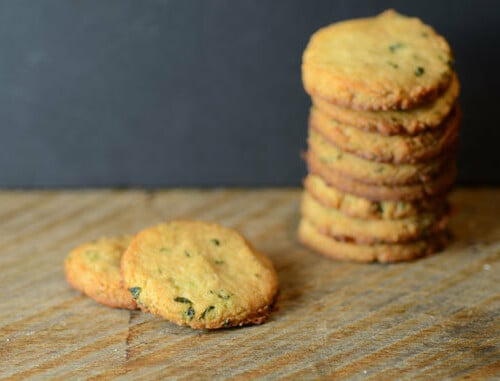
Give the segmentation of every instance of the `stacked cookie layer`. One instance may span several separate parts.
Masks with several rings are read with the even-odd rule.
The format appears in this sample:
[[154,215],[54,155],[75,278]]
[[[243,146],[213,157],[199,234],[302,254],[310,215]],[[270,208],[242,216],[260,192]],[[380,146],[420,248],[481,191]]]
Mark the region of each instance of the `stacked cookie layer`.
[[305,89],[312,99],[309,121],[308,151],[306,157],[309,173],[304,182],[305,190],[301,205],[302,218],[299,228],[299,240],[322,254],[341,259],[382,262],[408,260],[433,253],[443,248],[447,242],[448,206],[446,196],[456,177],[456,151],[461,113],[457,102],[459,83],[452,65],[452,52],[445,39],[419,20],[401,15],[391,10],[374,17],[340,22],[321,29],[313,35],[303,55],[302,76]]

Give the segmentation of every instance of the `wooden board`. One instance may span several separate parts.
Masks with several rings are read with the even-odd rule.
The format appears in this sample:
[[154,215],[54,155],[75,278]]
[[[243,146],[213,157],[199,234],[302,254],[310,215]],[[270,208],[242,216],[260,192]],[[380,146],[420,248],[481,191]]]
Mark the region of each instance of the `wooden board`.
[[[457,212],[453,219],[453,231],[457,238],[451,247],[441,254],[411,263],[385,265],[336,262],[315,254],[299,245],[295,237],[300,189],[211,190],[124,191],[0,192],[0,275],[2,296],[0,303],[0,377],[58,379],[124,376],[129,377],[195,379],[217,378],[312,379],[330,378],[375,379],[476,379],[500,377],[500,190],[458,190],[452,196]],[[175,325],[147,314],[103,307],[72,289],[65,282],[62,264],[67,252],[76,244],[104,235],[133,232],[160,221],[179,217],[217,221],[240,230],[261,250],[271,256],[279,273],[281,289],[276,311],[265,325],[217,331],[197,331]]]

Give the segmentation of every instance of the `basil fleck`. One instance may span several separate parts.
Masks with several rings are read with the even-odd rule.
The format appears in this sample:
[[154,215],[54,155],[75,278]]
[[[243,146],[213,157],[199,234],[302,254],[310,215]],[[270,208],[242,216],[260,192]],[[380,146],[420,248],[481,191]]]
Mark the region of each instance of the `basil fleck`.
[[203,312],[200,317],[200,320],[205,319],[206,315],[211,311],[215,309],[215,307],[214,306],[210,306],[206,308]]
[[184,297],[175,297],[174,300],[176,302],[188,304],[192,304],[192,302],[188,299]]
[[403,48],[404,46],[404,44],[400,42],[393,44],[389,46],[389,49],[391,53],[393,53],[397,51],[399,49]]
[[191,257],[191,254],[186,250],[184,253],[186,257]]
[[137,300],[141,292],[142,291],[140,287],[133,287],[128,289],[131,294],[133,298],[133,299]]
[[160,252],[167,252],[170,250],[168,248],[162,247],[161,249],[160,247]]
[[424,74],[425,71],[423,67],[417,67],[415,71],[415,75],[418,77]]
[[188,309],[187,308],[186,314],[190,319],[191,320],[192,320],[195,314],[195,311],[191,305]]
[[217,265],[221,265],[224,264],[224,261],[222,260],[216,260],[213,262]]
[[212,239],[211,241],[214,245],[218,246],[220,245],[220,241],[217,239]]
[[399,68],[399,65],[391,61],[387,61],[387,64],[394,68],[395,69]]
[[223,290],[222,290],[217,293],[217,295],[218,297],[224,300],[228,300],[230,299],[230,295],[226,292]]

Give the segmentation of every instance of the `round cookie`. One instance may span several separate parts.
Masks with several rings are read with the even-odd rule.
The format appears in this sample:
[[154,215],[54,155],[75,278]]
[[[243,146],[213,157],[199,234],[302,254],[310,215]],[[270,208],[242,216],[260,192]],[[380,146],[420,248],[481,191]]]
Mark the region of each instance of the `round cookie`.
[[131,241],[131,237],[124,236],[122,237],[104,238],[91,242],[82,244],[71,251],[65,260],[65,272],[66,278],[71,286],[87,295],[100,303],[111,307],[131,309],[137,309],[137,304],[124,286],[120,271],[120,261],[123,254]]
[[450,160],[450,154],[442,155],[432,160],[419,163],[405,163],[396,165],[387,163],[376,162],[364,159],[339,149],[329,142],[319,134],[313,130],[309,130],[308,144],[310,151],[314,153],[327,167],[346,177],[349,177],[363,183],[381,185],[395,185],[410,184],[428,181],[437,175],[447,164]]
[[337,209],[344,214],[355,218],[368,219],[382,219],[389,220],[402,219],[415,216],[430,211],[437,211],[446,207],[447,203],[444,196],[422,199],[424,200],[410,202],[406,201],[372,201],[367,199],[343,192],[329,185],[320,177],[310,173],[304,180],[304,186],[308,193],[316,199],[322,204],[328,207]]
[[378,244],[370,245],[339,241],[331,237],[321,234],[313,224],[306,220],[302,219],[299,226],[298,233],[299,241],[304,245],[323,255],[340,260],[346,260],[360,262],[390,262],[407,261],[435,253],[443,249],[446,245],[448,241],[448,234],[444,232],[439,233],[434,236],[427,239],[398,244]]
[[418,19],[404,16],[390,9],[375,17],[339,22],[323,28],[313,34],[303,54],[302,73],[304,87],[311,96],[322,98],[329,102],[354,109],[371,110],[408,109],[432,100],[448,87],[453,76],[451,49],[445,39]]
[[309,128],[318,133],[330,143],[342,150],[367,160],[400,164],[421,162],[437,156],[449,148],[453,149],[457,143],[459,130],[460,112],[458,105],[456,110],[447,118],[442,127],[420,133],[416,135],[396,135],[386,136],[376,133],[366,131],[340,123],[314,107],[310,110]]
[[448,89],[439,97],[432,102],[424,104],[412,109],[403,111],[398,110],[378,111],[371,111],[353,110],[330,103],[319,97],[312,97],[313,106],[320,110],[325,114],[342,124],[357,127],[367,131],[380,133],[385,135],[406,134],[413,135],[430,129],[439,128],[444,120],[455,106],[457,98],[459,94],[460,86],[456,75],[453,75],[453,79]]
[[410,241],[424,238],[446,228],[448,220],[447,216],[443,212],[429,213],[422,214],[415,217],[395,220],[382,220],[362,219],[350,217],[343,214],[338,210],[334,208],[325,207],[312,197],[306,192],[304,192],[301,204],[301,208],[302,216],[313,223],[317,227],[319,231],[327,235],[334,237],[338,240],[370,244],[377,243],[392,243]]
[[449,162],[439,175],[428,182],[396,186],[367,184],[343,175],[324,164],[314,152],[308,151],[305,156],[309,172],[317,175],[323,178],[327,183],[343,192],[355,195],[373,201],[411,201],[420,200],[429,197],[435,197],[447,193],[453,185],[457,174],[456,165],[454,161]]
[[179,325],[185,325],[198,329],[212,329],[262,323],[267,319],[278,288],[278,278],[271,261],[264,255],[254,250],[244,238],[234,230],[222,227],[216,224],[196,221],[173,221],[145,229],[136,236],[122,258],[122,273],[127,286],[141,309],[163,317]]

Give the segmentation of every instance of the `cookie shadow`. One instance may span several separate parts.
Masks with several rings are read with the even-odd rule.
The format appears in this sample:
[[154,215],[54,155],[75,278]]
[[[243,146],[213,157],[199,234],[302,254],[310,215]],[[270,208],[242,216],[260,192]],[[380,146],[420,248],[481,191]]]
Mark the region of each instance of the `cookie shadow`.
[[454,239],[452,247],[459,248],[464,248],[476,245],[489,245],[494,243],[500,241],[500,193],[486,189],[468,189],[466,190],[458,190],[452,193],[451,200],[453,212],[450,224],[450,229]]

